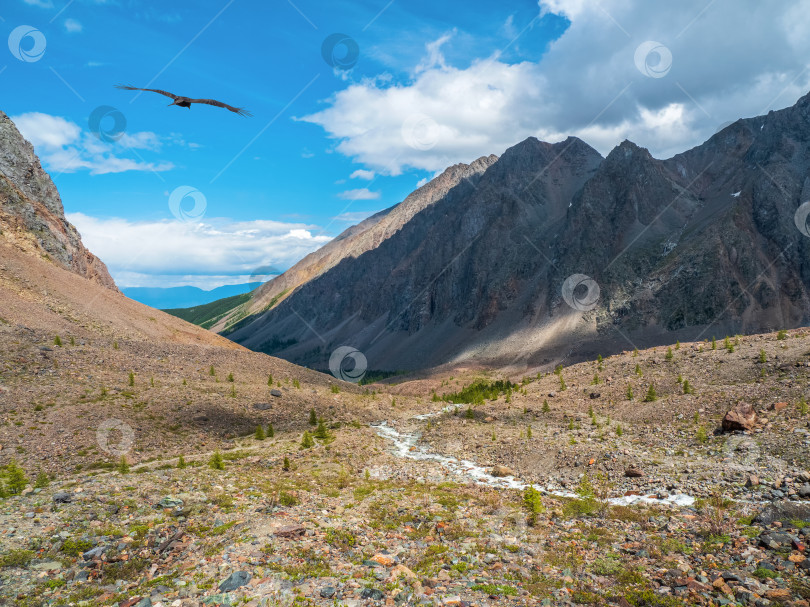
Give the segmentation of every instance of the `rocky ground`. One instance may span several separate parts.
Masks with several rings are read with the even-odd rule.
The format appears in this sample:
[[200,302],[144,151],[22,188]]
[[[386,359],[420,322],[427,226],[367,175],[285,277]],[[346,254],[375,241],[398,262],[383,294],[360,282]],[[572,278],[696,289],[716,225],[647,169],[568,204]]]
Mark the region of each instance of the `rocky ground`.
[[[491,385],[496,375],[467,371],[419,380],[396,378],[388,386],[355,387],[287,366],[269,370],[270,358],[212,349],[208,359],[186,345],[161,346],[161,356],[142,343],[54,343],[50,335],[23,336],[7,326],[3,347],[3,484],[14,493],[0,501],[0,597],[9,605],[169,606],[313,604],[574,605],[809,605],[810,475],[806,405],[808,337],[801,332],[743,337],[677,346],[621,355],[561,369],[508,378],[517,385],[480,401],[420,420],[414,415],[439,411],[475,381]],[[114,427],[106,453],[98,441],[98,427],[107,419],[118,419],[132,429],[132,447],[121,460],[116,449],[124,440]],[[419,440],[402,458],[373,423],[381,422]],[[495,474],[473,483],[471,469],[429,459],[434,455],[470,460]],[[310,448],[301,448],[311,408],[325,424]],[[738,416],[739,430],[720,431],[727,412],[742,403],[754,408]],[[549,493],[494,486],[502,482],[535,484]],[[259,440],[252,432],[272,422],[275,436]],[[690,497],[679,506],[661,501],[678,493]],[[22,465],[27,479],[15,478],[12,457]],[[653,498],[647,504],[619,505],[640,496]],[[222,470],[210,466],[215,453],[222,454]],[[653,384],[657,399],[644,400]]]

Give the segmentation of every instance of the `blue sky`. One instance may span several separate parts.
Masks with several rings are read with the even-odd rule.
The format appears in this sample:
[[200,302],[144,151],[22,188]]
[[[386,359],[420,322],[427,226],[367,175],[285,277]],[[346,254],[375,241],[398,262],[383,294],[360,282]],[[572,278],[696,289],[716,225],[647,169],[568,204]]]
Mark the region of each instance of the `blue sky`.
[[[107,262],[120,286],[215,286],[243,281],[261,266],[283,269],[372,212],[391,206],[445,166],[502,150],[530,135],[554,141],[576,133],[604,154],[626,137],[665,157],[699,143],[726,121],[792,104],[807,87],[806,2],[793,2],[765,12],[754,2],[685,2],[675,8],[664,2],[557,0],[499,3],[367,0],[325,3],[308,0],[210,0],[161,3],[142,0],[7,0],[0,9],[0,28],[10,45],[0,51],[0,107],[33,143],[59,189],[68,214],[91,249]],[[137,94],[112,88],[119,83],[163,89],[192,97],[210,97],[251,110],[251,119],[212,106],[166,107],[171,100],[153,93]],[[323,42],[334,33],[344,34],[359,50],[357,57],[342,58],[348,46],[336,46],[331,66],[323,56]],[[34,29],[46,43],[42,56],[31,57],[36,36],[19,36]],[[639,60],[639,48],[652,39],[666,50],[652,50]],[[94,128],[89,119],[95,110],[106,116]],[[182,191],[196,191],[178,203]]]

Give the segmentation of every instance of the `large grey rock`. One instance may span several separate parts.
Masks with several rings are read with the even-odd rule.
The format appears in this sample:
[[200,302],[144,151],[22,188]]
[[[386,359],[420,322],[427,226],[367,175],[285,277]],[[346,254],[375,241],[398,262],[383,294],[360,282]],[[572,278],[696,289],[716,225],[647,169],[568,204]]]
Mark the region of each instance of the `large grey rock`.
[[235,571],[218,586],[220,592],[224,593],[233,591],[248,584],[252,577],[250,573],[246,571]]
[[787,523],[797,520],[810,523],[810,504],[805,503],[783,502],[779,502],[770,505],[760,512],[754,520],[755,523],[764,526],[768,526],[777,521]]

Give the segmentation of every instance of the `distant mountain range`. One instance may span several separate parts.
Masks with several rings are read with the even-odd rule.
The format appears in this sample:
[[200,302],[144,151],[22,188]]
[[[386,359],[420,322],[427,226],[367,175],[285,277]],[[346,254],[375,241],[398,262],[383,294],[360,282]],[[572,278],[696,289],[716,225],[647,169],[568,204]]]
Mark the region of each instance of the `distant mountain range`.
[[810,238],[801,204],[810,199],[810,95],[789,108],[734,122],[701,145],[664,161],[626,140],[605,157],[576,137],[552,145],[529,137],[500,156],[483,157],[472,164],[453,166],[398,205],[352,228],[284,274],[266,283],[225,314],[219,305],[217,319],[208,325],[242,345],[315,368],[326,368],[332,351],[346,344],[364,353],[369,369],[394,371],[432,367],[446,363],[528,367],[669,342],[806,325],[810,316]]
[[260,285],[254,282],[234,285],[226,285],[210,290],[204,290],[197,287],[187,286],[162,288],[158,287],[123,287],[119,289],[127,296],[146,305],[159,309],[185,308],[203,305],[222,299],[244,294],[249,292]]

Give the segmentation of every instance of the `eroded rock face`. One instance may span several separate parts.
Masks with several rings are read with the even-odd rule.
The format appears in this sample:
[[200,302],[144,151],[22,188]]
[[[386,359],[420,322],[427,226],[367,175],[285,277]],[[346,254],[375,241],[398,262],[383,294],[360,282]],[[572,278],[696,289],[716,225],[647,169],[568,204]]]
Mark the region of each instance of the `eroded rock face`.
[[722,422],[722,429],[727,432],[738,431],[749,431],[754,429],[758,420],[757,414],[752,405],[745,403],[739,403],[726,414]]
[[62,267],[111,289],[118,290],[104,263],[85,248],[75,227],[66,220],[61,199],[55,186],[43,168],[30,143],[26,141],[6,114],[0,111],[0,229],[2,236],[24,250],[46,257]]

